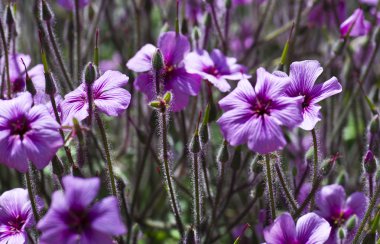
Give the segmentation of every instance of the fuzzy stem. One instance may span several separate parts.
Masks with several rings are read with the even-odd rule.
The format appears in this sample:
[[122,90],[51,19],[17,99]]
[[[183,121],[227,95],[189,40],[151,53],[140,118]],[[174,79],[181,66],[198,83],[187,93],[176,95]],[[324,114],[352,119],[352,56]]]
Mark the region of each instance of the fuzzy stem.
[[[55,95],[51,95],[53,94],[49,95],[51,103],[54,113],[55,117],[57,122],[61,125],[61,121],[59,115],[56,103],[54,96]],[[75,166],[75,164],[70,150],[69,147],[65,146],[64,145],[64,149],[69,162],[71,166]],[[65,139],[64,133],[61,127],[59,130],[61,136],[64,141]]]
[[[4,49],[5,61],[5,65],[7,90],[7,98],[10,99],[11,97],[11,86],[9,68],[9,62],[8,47],[6,43],[6,39],[5,35],[2,21],[0,19],[0,33],[2,41],[2,45]],[[1,97],[3,97],[3,85],[2,83],[1,93]]]
[[296,211],[298,207],[298,205],[296,201],[290,191],[289,187],[288,187],[281,169],[278,163],[275,163],[275,167],[277,174],[279,178],[280,183],[283,189],[287,200],[291,206],[294,212],[295,211]]
[[204,150],[202,150],[201,153],[201,159],[203,172],[205,185],[208,197],[211,204],[212,205],[213,205],[211,189],[210,188],[208,173],[207,166],[206,158]]
[[178,229],[182,236],[184,234],[184,230],[178,207],[178,202],[176,196],[174,192],[169,163],[168,149],[167,134],[167,132],[166,111],[162,111],[161,113],[162,125],[162,142],[163,150],[162,148],[163,158],[163,166],[165,171],[165,175],[166,183],[168,187],[168,191],[176,221]]
[[275,202],[273,190],[271,171],[270,158],[268,154],[266,156],[265,154],[266,164],[266,179],[268,187],[269,194],[270,206],[271,215],[273,222],[276,217],[275,208]]
[[193,160],[194,166],[193,173],[194,173],[193,177],[195,191],[194,192],[194,201],[195,208],[194,206],[195,212],[195,225],[197,228],[197,230],[200,226],[201,219],[200,215],[202,214],[200,213],[201,205],[200,200],[201,202],[201,197],[199,189],[199,166],[198,155],[199,154],[195,153],[193,155]]
[[79,4],[79,0],[75,0],[75,18],[76,36],[76,43],[77,65],[77,76],[78,80],[80,80],[80,76],[81,64],[82,60],[81,59],[81,29]]
[[[318,148],[316,132],[314,128],[313,128],[311,132],[312,133],[313,143],[314,155],[313,172],[313,177],[312,184],[314,187],[317,183],[318,179]],[[314,201],[314,197],[313,195],[311,201],[311,206],[309,207],[312,207]]]
[[368,175],[368,179],[369,187],[368,185],[369,189],[369,198],[372,199],[373,195],[373,175],[371,174]]
[[105,129],[102,121],[98,113],[95,111],[94,115],[98,125],[101,134],[102,142],[103,140],[104,152],[105,150],[107,164],[109,176],[111,183],[111,192],[116,198],[117,196],[116,185],[115,180],[112,163],[110,153],[108,142]]
[[30,171],[31,170],[27,171],[25,175],[26,175],[26,180],[28,193],[32,208],[33,213],[35,220],[35,221],[37,224],[40,219],[40,218],[37,207],[34,193],[33,192],[33,188],[31,180]]
[[214,3],[210,3],[212,19],[213,19],[214,25],[217,31],[219,38],[221,42],[221,46],[223,47],[225,46],[225,42],[223,36],[219,23],[217,19],[215,7]]
[[87,89],[87,93],[88,109],[89,114],[88,119],[88,125],[91,130],[92,123],[93,111],[93,96],[92,85],[88,84],[86,85]]
[[377,184],[376,190],[371,200],[367,210],[359,227],[357,233],[356,233],[354,238],[353,241],[354,244],[359,243],[359,239],[361,235],[368,220],[372,213],[372,211],[374,207],[375,206],[379,196],[380,196],[380,184]]
[[58,62],[59,66],[64,77],[66,83],[70,90],[73,90],[73,86],[70,80],[68,72],[64,64],[63,59],[60,52],[58,48],[57,42],[54,35],[51,25],[50,21],[46,21],[46,23],[47,29],[51,44],[52,44],[53,50]]

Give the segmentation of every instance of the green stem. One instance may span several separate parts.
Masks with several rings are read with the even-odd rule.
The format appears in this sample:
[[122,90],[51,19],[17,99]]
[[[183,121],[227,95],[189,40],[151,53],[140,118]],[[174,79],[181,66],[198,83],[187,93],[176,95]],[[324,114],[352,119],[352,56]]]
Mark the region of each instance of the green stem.
[[64,77],[66,83],[70,90],[73,90],[73,85],[72,85],[69,77],[68,72],[64,64],[63,59],[60,52],[52,29],[51,24],[49,21],[46,22],[48,34],[50,39],[50,41],[52,44],[53,50],[58,62],[59,66]]
[[94,113],[101,135],[106,156],[107,165],[108,169],[109,177],[110,177],[112,194],[113,195],[116,197],[117,197],[116,185],[115,180],[112,163],[110,153],[108,142],[104,126],[102,121],[98,113],[95,111]]
[[366,224],[372,213],[373,209],[375,206],[379,196],[380,196],[380,184],[377,184],[376,190],[371,200],[367,210],[362,221],[354,238],[353,241],[354,244],[359,243],[359,239],[363,231]]
[[284,177],[281,169],[278,163],[276,163],[275,166],[276,171],[279,178],[280,183],[284,191],[286,198],[291,206],[293,210],[294,211],[296,211],[298,209],[298,205],[296,200],[295,200],[288,187]]
[[268,154],[266,156],[265,154],[266,164],[266,179],[268,187],[270,204],[271,217],[273,221],[276,217],[275,208],[275,202],[273,190],[271,171],[270,158]]
[[28,193],[32,208],[33,213],[35,220],[35,221],[37,224],[40,219],[40,217],[38,212],[36,203],[35,196],[33,192],[33,188],[31,180],[30,171],[30,170],[26,172],[26,180]]
[[163,167],[165,171],[165,177],[168,188],[169,191],[168,191],[176,221],[178,229],[182,236],[184,234],[184,230],[179,211],[178,206],[178,202],[176,196],[174,192],[172,180],[170,171],[168,153],[167,131],[166,111],[162,111],[164,112],[161,112],[162,126],[162,130],[163,162]]

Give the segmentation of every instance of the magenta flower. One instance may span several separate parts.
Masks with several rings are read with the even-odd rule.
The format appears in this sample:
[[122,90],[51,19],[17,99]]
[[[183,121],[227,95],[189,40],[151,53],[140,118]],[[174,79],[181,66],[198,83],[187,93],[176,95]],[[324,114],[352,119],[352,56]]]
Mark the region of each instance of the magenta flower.
[[[67,10],[72,11],[75,9],[75,0],[57,0],[57,3]],[[90,0],[79,0],[79,8],[83,8],[90,3]]]
[[[173,95],[173,100],[171,105],[171,109],[176,112],[184,109],[188,105],[189,96],[195,96],[199,93],[201,85],[201,77],[196,74],[190,74],[185,68],[183,62],[184,56],[190,51],[190,44],[186,36],[180,35],[177,36],[175,32],[166,32],[161,35],[158,41],[158,47],[161,51],[163,55],[165,66],[163,73],[163,85],[164,89],[163,94],[167,91],[172,91]],[[141,73],[136,79],[134,84],[136,89],[142,92],[151,100],[155,99],[155,85],[151,71],[152,71],[152,65],[151,63],[152,57],[157,48],[148,43],[138,51],[135,56],[130,59],[127,64],[128,68],[136,72]]]
[[4,164],[10,168],[14,168],[21,172],[26,172],[28,169],[28,161],[31,161],[38,169],[42,169],[48,164],[59,148],[63,145],[63,141],[59,133],[60,126],[49,113],[47,108],[43,105],[32,106],[32,96],[28,93],[24,93],[18,97],[11,100],[6,100],[0,101],[0,163]]
[[[346,222],[351,216],[356,215],[360,219],[362,219],[366,210],[368,203],[368,199],[364,194],[360,192],[356,192],[350,195],[346,201],[346,196],[344,188],[342,186],[335,184],[331,185],[325,186],[316,194],[316,205],[319,209],[315,212],[325,219],[331,224],[332,228],[331,234],[329,239],[329,243],[335,243],[334,241],[336,237],[336,230]],[[352,238],[353,233],[349,233],[348,239]]]
[[65,176],[63,180],[64,191],[57,191],[53,193],[51,206],[47,213],[39,222],[37,227],[42,233],[40,240],[40,244],[54,243],[113,244],[112,236],[120,235],[125,233],[126,229],[120,218],[117,200],[114,196],[107,197],[98,202],[92,204],[99,190],[100,182],[98,178],[92,178],[86,179],[69,176]]
[[18,188],[4,192],[0,197],[0,243],[16,243],[20,244],[27,243],[27,234],[26,229],[32,227],[34,224],[34,220],[30,202],[27,190]]
[[[92,87],[94,104],[98,111],[100,111],[110,116],[119,116],[129,105],[131,97],[130,93],[122,87],[126,85],[129,79],[127,76],[117,71],[107,71],[102,75],[93,83]],[[62,116],[63,124],[72,124],[72,120],[74,117],[80,121],[88,117],[89,113],[88,109],[87,86],[84,81],[78,88],[66,95],[64,101],[59,105],[62,112]]]
[[227,80],[240,80],[244,78],[250,78],[250,75],[245,75],[246,71],[245,67],[236,63],[236,59],[231,57],[225,57],[221,51],[217,49],[214,49],[211,54],[204,50],[200,51],[195,51],[188,54],[185,58],[185,66],[187,70],[191,73],[199,74],[202,78],[208,81],[216,87],[222,92],[226,92],[230,90],[230,86]]
[[219,105],[225,112],[217,122],[220,126],[225,139],[233,146],[236,146],[248,142],[248,147],[253,151],[263,154],[269,153],[282,148],[286,143],[281,126],[293,127],[302,122],[301,108],[300,104],[302,97],[294,98],[285,97],[284,88],[289,85],[290,80],[285,73],[279,72],[275,74],[270,74],[263,68],[257,69],[257,82],[254,89],[247,79],[239,82],[237,88],[228,95],[219,101]]
[[[338,18],[339,23],[338,24],[342,22],[344,20],[346,7],[345,6],[345,0],[328,0],[326,1],[321,1],[314,6],[311,10],[308,17],[308,20],[312,25],[321,26],[325,25],[330,26],[335,26]],[[334,8],[336,9],[336,13],[334,13]]]
[[366,20],[364,19],[364,15],[363,10],[359,9],[356,9],[353,14],[349,17],[340,25],[340,29],[341,37],[345,37],[347,34],[352,37],[367,35],[371,28],[371,27],[370,23]]
[[333,77],[321,84],[314,85],[315,82],[323,71],[323,70],[318,61],[306,60],[307,61],[293,62],[290,67],[290,73],[291,83],[286,92],[288,96],[292,97],[303,96],[304,98],[302,104],[303,121],[299,127],[305,130],[312,130],[315,126],[317,122],[321,120],[320,106],[316,104],[326,98],[341,92],[342,88],[336,77]]
[[268,227],[264,230],[264,238],[267,244],[287,244],[291,243],[304,244],[323,244],[328,239],[330,234],[331,228],[330,224],[324,219],[320,217],[314,213],[309,213],[299,218],[296,224],[289,213],[285,213],[276,218],[276,219],[272,225]]

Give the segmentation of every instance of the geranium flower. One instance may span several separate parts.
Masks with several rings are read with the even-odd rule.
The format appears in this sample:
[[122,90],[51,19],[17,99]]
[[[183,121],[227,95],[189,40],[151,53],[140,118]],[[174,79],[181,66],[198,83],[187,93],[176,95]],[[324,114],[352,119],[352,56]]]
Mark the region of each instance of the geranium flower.
[[32,106],[33,101],[30,93],[25,93],[13,99],[0,101],[0,163],[4,164],[11,168],[14,168],[21,172],[26,172],[28,169],[28,161],[31,161],[38,169],[42,169],[48,164],[59,148],[63,145],[63,141],[59,132],[60,125],[56,121],[49,113],[47,108],[43,105]]
[[301,106],[300,103],[303,97],[291,98],[285,96],[284,91],[285,87],[289,85],[290,80],[285,73],[279,72],[275,74],[270,74],[263,68],[257,69],[257,82],[254,89],[247,79],[239,82],[237,88],[228,95],[219,101],[219,105],[225,112],[217,122],[220,126],[223,134],[227,141],[233,146],[236,146],[248,142],[248,147],[253,151],[263,154],[269,153],[277,150],[285,146],[286,142],[282,130],[280,126],[293,127],[302,122]]
[[[64,8],[70,11],[73,11],[75,8],[75,0],[57,0],[57,3]],[[83,8],[90,3],[90,0],[79,0],[79,8]]]
[[285,213],[278,217],[277,217],[273,224],[264,230],[264,238],[267,244],[287,244],[291,243],[304,244],[323,244],[328,239],[330,234],[331,228],[330,224],[324,219],[320,217],[314,213],[309,213],[299,218],[296,224],[289,213]]
[[[368,203],[368,199],[365,194],[360,192],[356,192],[352,194],[346,199],[346,195],[345,191],[343,187],[337,184],[325,186],[316,194],[316,205],[318,209],[316,213],[327,220],[331,224],[332,228],[331,234],[328,243],[335,243],[337,229],[344,224],[351,216],[356,215],[360,219],[362,219],[366,210]],[[352,235],[356,230],[349,232],[347,238],[349,239],[353,237]]]
[[236,63],[236,59],[231,57],[225,57],[221,51],[215,48],[210,54],[205,50],[190,52],[185,58],[185,66],[188,71],[192,73],[199,74],[204,79],[208,81],[216,87],[222,92],[229,91],[231,87],[227,81],[228,80],[240,80],[244,78],[250,78],[250,76],[245,74],[247,69],[243,66]]
[[65,176],[63,180],[64,191],[57,191],[53,193],[52,199],[52,203],[47,213],[39,222],[37,227],[42,233],[40,240],[40,244],[49,243],[76,243],[109,244],[113,243],[112,237],[126,233],[126,229],[121,220],[116,197],[112,196],[107,197],[98,202],[92,204],[99,190],[100,182],[98,178],[92,178],[86,179],[69,176]]
[[[174,32],[166,32],[161,35],[158,41],[158,47],[162,52],[165,65],[162,76],[163,82],[163,95],[167,91],[172,91],[173,97],[171,108],[175,112],[183,109],[188,105],[189,96],[196,96],[199,92],[201,85],[201,78],[199,75],[189,73],[185,68],[183,62],[184,57],[190,50],[190,44],[187,38],[180,34],[178,35]],[[128,68],[138,73],[141,73],[136,79],[134,84],[136,89],[142,92],[151,100],[155,99],[155,82],[152,73],[152,58],[157,48],[151,44],[147,44],[138,51],[135,56],[130,59],[127,64]]]
[[[119,116],[129,105],[131,97],[130,93],[122,87],[126,85],[129,79],[127,76],[117,71],[107,71],[97,79],[92,85],[93,98],[94,106],[100,111],[110,116]],[[72,120],[74,117],[80,121],[88,117],[89,113],[88,111],[87,86],[84,81],[80,86],[73,91],[65,95],[64,101],[59,105],[62,112],[62,116],[63,124],[72,124]]]
[[353,14],[344,21],[340,26],[340,32],[342,37],[345,37],[347,34],[352,37],[367,35],[371,28],[371,24],[366,20],[364,19],[364,15],[363,10],[360,9],[356,9]]
[[4,192],[0,197],[0,243],[18,243],[20,244],[27,243],[27,234],[26,229],[32,227],[34,224],[34,219],[28,194],[27,190],[18,188]]
[[341,92],[342,88],[336,77],[333,77],[321,84],[314,85],[315,82],[323,71],[323,70],[318,61],[306,60],[307,61],[293,62],[290,67],[290,73],[291,83],[286,90],[286,94],[291,97],[303,96],[304,98],[302,104],[303,121],[299,127],[305,130],[312,130],[315,126],[317,122],[321,120],[320,106],[316,104],[326,98]]

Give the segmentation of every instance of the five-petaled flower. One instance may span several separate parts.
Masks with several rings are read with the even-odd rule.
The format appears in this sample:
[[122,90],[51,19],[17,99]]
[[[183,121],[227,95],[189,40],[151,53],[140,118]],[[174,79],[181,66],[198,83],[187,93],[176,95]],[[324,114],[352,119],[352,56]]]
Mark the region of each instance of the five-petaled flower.
[[284,213],[276,219],[272,225],[268,227],[264,230],[264,238],[267,244],[287,244],[291,243],[304,244],[323,244],[328,239],[330,234],[331,228],[330,224],[324,219],[320,217],[314,213],[309,213],[299,218],[296,224],[293,219],[289,213]]
[[[189,96],[195,96],[199,93],[201,85],[201,78],[199,75],[189,73],[184,66],[184,57],[190,50],[190,44],[187,37],[180,34],[177,35],[175,32],[166,32],[161,35],[158,41],[158,47],[162,53],[165,69],[161,72],[163,89],[162,94],[163,94],[167,91],[172,91],[173,95],[173,101],[171,105],[171,109],[176,112],[184,109],[188,103]],[[156,98],[154,77],[152,73],[152,58],[157,48],[151,44],[147,44],[140,49],[127,63],[127,67],[135,72],[141,73],[136,79],[134,84],[136,89],[144,93],[150,101]]]
[[354,37],[360,36],[367,35],[371,28],[371,25],[369,21],[365,20],[363,10],[359,9],[356,9],[353,14],[344,21],[340,26],[340,32],[342,37],[344,37],[347,35]]
[[293,62],[290,67],[290,73],[291,83],[286,90],[286,94],[291,97],[303,96],[302,108],[303,120],[299,127],[305,130],[312,130],[315,126],[317,122],[321,120],[320,106],[316,104],[326,98],[341,92],[342,88],[336,77],[333,77],[321,84],[314,85],[315,82],[323,71],[323,70],[318,61],[310,60],[298,62]]
[[[106,114],[109,116],[118,116],[128,107],[131,99],[130,93],[122,87],[126,85],[129,79],[127,76],[117,71],[107,71],[102,75],[92,84],[93,102],[97,110]],[[62,112],[62,116],[63,124],[72,124],[73,117],[81,121],[89,116],[89,105],[87,95],[87,85],[84,81],[78,88],[66,95],[64,101],[59,105]]]
[[0,243],[16,243],[20,244],[27,243],[27,230],[25,229],[32,227],[34,224],[34,219],[30,202],[27,190],[19,188],[17,188],[4,192],[0,197]]
[[11,168],[14,168],[21,172],[26,172],[28,169],[28,161],[31,161],[38,169],[42,169],[48,164],[59,148],[63,145],[63,141],[59,132],[60,126],[50,114],[46,106],[42,105],[36,105],[32,107],[33,100],[31,94],[26,92],[15,98],[10,100],[4,100],[0,101],[0,162]]
[[192,52],[185,56],[185,66],[187,70],[191,73],[199,74],[204,79],[208,81],[222,92],[226,92],[230,90],[230,86],[227,80],[240,80],[244,78],[250,78],[250,76],[245,74],[247,69],[243,66],[236,63],[236,59],[231,57],[225,57],[221,51],[215,48],[210,54],[205,50],[201,50]]
[[39,222],[37,227],[42,233],[40,240],[40,244],[53,243],[74,243],[113,244],[112,236],[120,235],[125,233],[126,229],[121,220],[116,197],[112,196],[107,197],[93,204],[92,204],[98,192],[100,185],[100,180],[97,178],[84,179],[71,176],[65,176],[63,180],[64,191],[57,191],[53,193],[52,199],[52,203],[46,215]]
[[228,95],[219,101],[219,105],[225,112],[217,122],[220,126],[224,136],[229,143],[234,146],[248,142],[248,147],[253,151],[263,154],[269,153],[280,149],[286,145],[286,143],[281,126],[292,127],[296,126],[302,122],[301,106],[300,104],[302,97],[291,98],[284,95],[284,88],[289,85],[290,79],[285,73],[279,72],[272,74],[268,73],[264,68],[257,69],[257,82],[254,89],[247,79],[239,82],[237,88]]
[[[346,200],[346,196],[345,189],[340,185],[334,184],[325,186],[316,194],[316,205],[318,209],[316,213],[325,219],[331,224],[332,228],[331,234],[328,243],[335,243],[337,229],[345,223],[351,216],[356,215],[360,219],[362,219],[368,204],[368,199],[365,194],[360,192],[356,192],[352,194]],[[352,238],[355,231],[351,231],[346,238],[347,241]]]

